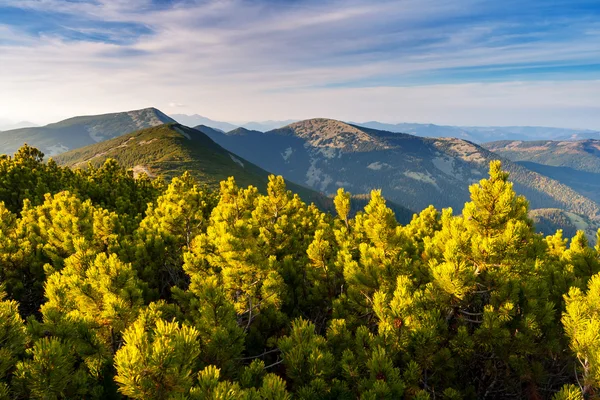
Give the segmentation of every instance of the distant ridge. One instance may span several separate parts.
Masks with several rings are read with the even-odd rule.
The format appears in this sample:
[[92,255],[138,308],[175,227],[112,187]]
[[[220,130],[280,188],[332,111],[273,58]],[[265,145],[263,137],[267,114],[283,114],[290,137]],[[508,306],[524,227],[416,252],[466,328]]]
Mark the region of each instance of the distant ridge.
[[212,128],[221,130],[225,132],[230,131],[238,127],[238,126],[227,122],[217,121],[205,117],[197,114],[192,115],[180,114],[173,114],[171,117],[180,124],[191,127],[199,125],[204,125]]
[[533,162],[544,165],[556,167],[567,167],[575,170],[593,173],[600,174],[600,140],[587,139],[576,141],[555,141],[549,140],[527,141],[496,141],[483,144],[488,149],[514,161],[522,161]]
[[423,137],[430,137],[434,138],[447,137],[453,137],[468,140],[473,142],[480,143],[502,140],[563,140],[600,139],[600,132],[592,130],[529,126],[457,126],[441,125],[422,123],[405,123],[391,124],[374,121],[359,123],[352,123],[360,126],[380,130],[395,132],[407,133]]
[[4,131],[18,129],[28,127],[36,127],[40,125],[27,121],[22,121],[15,123],[10,123],[6,121],[0,121],[0,131]]
[[132,111],[106,114],[75,117],[41,127],[23,128],[0,132],[0,154],[12,154],[25,143],[42,150],[46,155],[53,156],[66,151],[123,135],[137,130],[175,121],[154,107]]

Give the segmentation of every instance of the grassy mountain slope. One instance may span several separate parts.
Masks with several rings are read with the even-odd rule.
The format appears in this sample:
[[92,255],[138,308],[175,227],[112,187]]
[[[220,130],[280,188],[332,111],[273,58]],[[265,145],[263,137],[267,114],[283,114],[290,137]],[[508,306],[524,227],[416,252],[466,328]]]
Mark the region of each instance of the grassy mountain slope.
[[485,143],[484,147],[513,161],[527,161],[549,166],[570,168],[576,170],[600,174],[600,140],[590,140],[572,141],[530,141],[526,142],[522,141],[500,141]]
[[[55,158],[58,163],[76,168],[86,166],[88,162],[98,167],[108,158],[114,158],[121,164],[137,173],[143,172],[151,176],[164,176],[167,180],[188,170],[197,178],[211,187],[218,187],[219,182],[231,176],[235,177],[237,183],[241,186],[253,185],[262,190],[266,188],[269,172],[224,149],[200,131],[172,123],[146,129],[61,154]],[[297,193],[307,202],[313,202],[324,209],[331,209],[331,199],[305,187],[288,182],[288,188]]]
[[[406,134],[376,130],[325,119],[314,119],[295,123],[283,128],[264,133],[239,129],[229,133],[207,130],[206,134],[222,146],[268,170],[326,193],[334,193],[338,187],[344,187],[352,193],[367,193],[374,188],[381,188],[385,197],[396,203],[413,210],[420,210],[432,203],[437,207],[452,207],[459,212],[469,197],[468,186],[486,176],[489,162],[500,157],[496,154],[465,140],[449,138],[443,139],[424,138]],[[579,194],[570,187],[504,159],[504,167],[510,172],[517,191],[527,196],[534,208],[559,208],[593,217],[600,213],[600,205]]]
[[12,154],[25,143],[40,149],[47,155],[55,155],[70,150],[117,137],[141,129],[161,125],[165,123],[174,122],[171,118],[154,108],[149,108],[140,110],[110,114],[76,117],[41,127],[24,128],[0,132],[0,154]]

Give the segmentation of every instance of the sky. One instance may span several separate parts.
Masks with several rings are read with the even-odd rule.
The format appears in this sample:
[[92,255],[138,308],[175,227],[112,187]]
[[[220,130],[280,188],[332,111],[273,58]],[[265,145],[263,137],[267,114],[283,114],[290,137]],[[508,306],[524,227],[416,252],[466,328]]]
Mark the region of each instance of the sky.
[[29,120],[41,125],[73,116],[123,111],[154,106],[168,114],[198,114],[217,120],[238,122],[326,117],[349,121],[416,122],[454,125],[529,125],[600,129],[600,0],[383,0],[0,0],[0,122]]

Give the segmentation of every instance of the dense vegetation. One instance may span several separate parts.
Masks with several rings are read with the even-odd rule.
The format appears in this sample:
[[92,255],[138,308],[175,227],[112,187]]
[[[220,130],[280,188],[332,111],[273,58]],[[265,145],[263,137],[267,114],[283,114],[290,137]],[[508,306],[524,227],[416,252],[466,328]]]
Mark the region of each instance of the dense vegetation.
[[27,146],[13,157],[0,158],[0,279],[3,287],[0,308],[0,398],[266,399],[525,398],[577,399],[600,394],[600,247],[590,248],[583,232],[568,240],[559,232],[547,237],[535,234],[525,198],[516,195],[499,162],[491,162],[489,177],[470,187],[471,198],[460,215],[428,207],[402,227],[377,190],[362,211],[350,218],[351,196],[341,188],[335,198],[336,216],[327,214],[288,191],[282,178],[272,176],[264,196],[255,187],[239,188],[232,178],[222,182],[218,191],[209,190],[187,173],[167,185],[144,178],[136,179],[110,159],[101,167],[75,171],[42,161],[42,154]]

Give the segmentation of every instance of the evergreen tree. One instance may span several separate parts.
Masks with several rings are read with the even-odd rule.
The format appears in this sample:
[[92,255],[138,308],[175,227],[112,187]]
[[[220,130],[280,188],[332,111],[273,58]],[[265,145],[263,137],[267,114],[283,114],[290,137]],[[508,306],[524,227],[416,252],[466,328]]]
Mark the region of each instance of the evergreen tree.
[[215,204],[215,198],[211,193],[200,187],[190,174],[185,173],[181,178],[174,178],[164,194],[158,198],[156,205],[150,205],[143,220],[134,235],[134,253],[125,256],[134,263],[140,275],[161,298],[167,297],[172,286],[184,287],[186,283],[186,278],[182,268],[183,262],[183,252],[190,247],[193,238],[205,231],[208,224],[208,218]]
[[570,346],[577,359],[575,374],[581,388],[581,395],[595,397],[600,386],[600,274],[596,274],[590,279],[586,294],[579,287],[572,287],[565,296],[566,308],[562,318],[562,322],[566,333],[570,340]]
[[124,345],[115,355],[115,365],[117,373],[115,377],[121,393],[133,399],[154,399],[159,400],[173,398],[178,395],[188,396],[194,382],[193,375],[193,369],[200,350],[198,339],[199,334],[197,330],[191,327],[174,322],[169,322],[163,319],[161,311],[156,307],[151,306],[143,311],[137,321],[124,332]]
[[25,352],[26,338],[24,323],[18,312],[18,306],[16,302],[3,299],[4,294],[0,292],[0,399],[8,399],[12,397],[11,393],[10,384],[17,362],[22,357]]
[[15,156],[0,159],[0,399],[40,398],[255,399],[533,398],[578,399],[596,398],[600,392],[600,306],[600,243],[592,246],[582,231],[569,240],[559,231],[545,238],[535,233],[526,199],[518,195],[499,161],[490,163],[489,177],[470,187],[471,199],[458,216],[450,209],[425,208],[405,226],[400,225],[379,191],[372,191],[369,203],[354,216],[350,194],[340,189],[333,201],[338,216],[324,213],[287,190],[283,178],[271,176],[264,195],[255,187],[239,188],[232,178],[221,183],[219,193],[209,190],[186,174],[168,184],[144,176],[137,178],[110,159],[102,166],[73,171],[43,160],[41,152],[25,145]]

